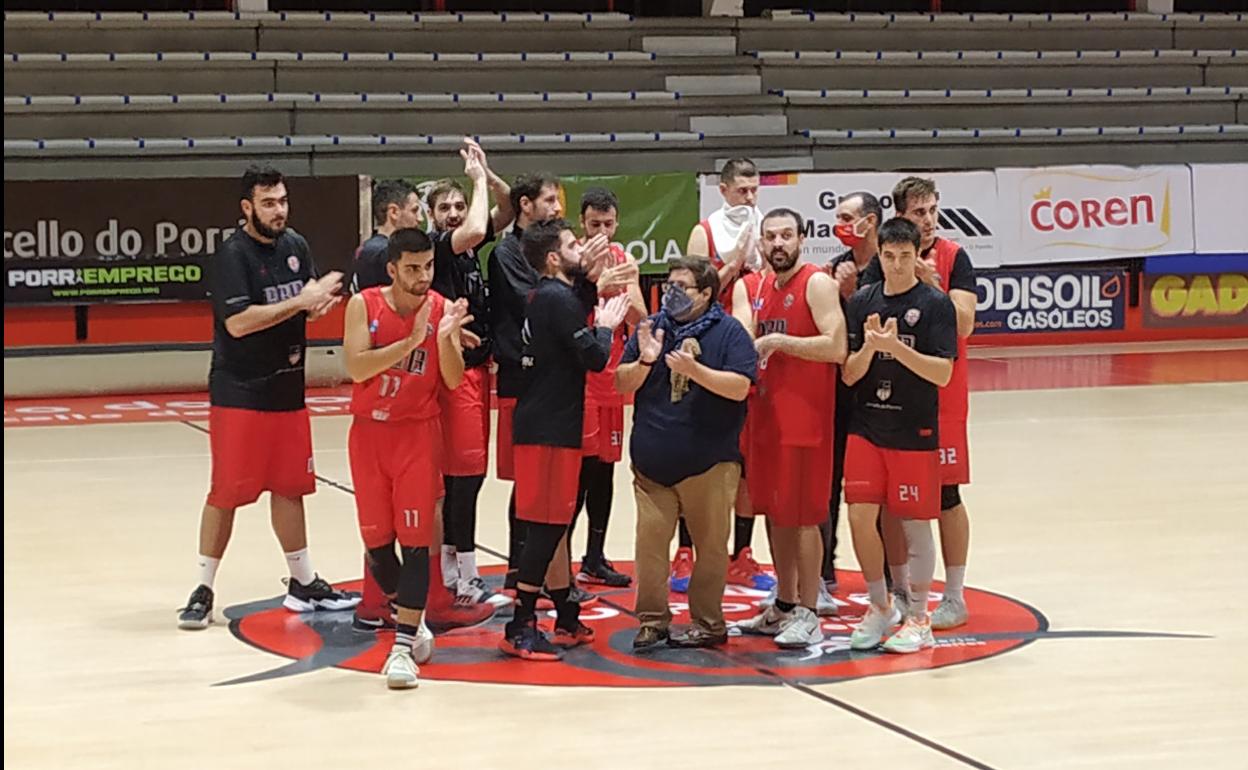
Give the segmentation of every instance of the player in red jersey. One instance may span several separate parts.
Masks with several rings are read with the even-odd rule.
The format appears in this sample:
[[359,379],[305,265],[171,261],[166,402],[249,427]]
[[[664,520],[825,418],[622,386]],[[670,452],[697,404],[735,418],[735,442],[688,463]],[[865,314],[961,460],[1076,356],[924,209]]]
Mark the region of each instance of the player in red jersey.
[[[351,407],[353,420],[349,435],[349,454],[361,535],[367,550],[369,568],[384,593],[395,598],[397,606],[396,640],[382,671],[391,689],[417,687],[419,666],[433,654],[433,635],[422,621],[430,584],[430,546],[438,542],[438,526],[444,497],[439,392],[457,387],[465,376],[461,331],[471,320],[465,299],[450,303],[431,288],[434,272],[433,245],[426,234],[414,228],[394,232],[388,243],[390,286],[369,288],[354,296],[347,305],[343,342],[346,371],[354,382]],[[403,559],[395,556],[396,539]]]
[[[915,224],[920,230],[921,244],[915,272],[920,281],[947,294],[956,309],[958,342],[957,357],[949,384],[940,390],[941,544],[946,576],[944,596],[932,616],[932,627],[938,631],[963,625],[968,619],[963,590],[969,546],[969,520],[958,486],[970,482],[967,425],[969,401],[967,340],[973,332],[977,299],[974,269],[967,253],[955,242],[937,236],[939,213],[939,194],[933,180],[908,176],[896,185],[892,194],[897,214]],[[863,284],[883,280],[877,259],[868,267],[863,279]],[[885,516],[886,541],[897,542],[896,522]],[[904,580],[898,581],[895,576],[894,589],[904,596]]]
[[884,549],[876,526],[882,505],[901,522],[909,554],[909,603],[904,627],[883,644],[887,652],[912,653],[935,646],[926,606],[935,565],[935,548],[929,520],[939,517],[938,389],[949,383],[957,350],[954,306],[944,293],[917,279],[914,266],[919,246],[919,229],[903,218],[894,218],[881,227],[878,238],[885,281],[870,284],[853,295],[847,307],[850,355],[844,369],[844,382],[853,388],[854,408],[847,442],[844,485],[855,552],[867,583],[870,604],[862,621],[855,628],[849,641],[852,649],[872,649],[882,642],[901,615],[890,600],[884,577]]
[[[603,372],[586,372],[585,417],[577,508],[577,515],[584,505],[590,523],[586,549],[577,578],[587,583],[618,587],[629,586],[632,578],[617,571],[605,555],[604,547],[614,494],[614,470],[622,455],[624,416],[624,397],[614,389],[614,380],[628,337],[627,324],[638,322],[647,315],[646,306],[641,291],[637,264],[614,240],[619,222],[619,201],[614,193],[604,188],[591,188],[583,192],[580,203],[581,226],[585,240],[601,236],[611,242],[603,269],[596,282],[600,298],[624,293],[629,297],[629,310],[623,322],[612,331],[612,347],[607,366]],[[575,515],[568,532],[570,540],[576,521]]]
[[752,401],[751,446],[747,470],[752,503],[769,517],[778,582],[776,603],[740,626],[743,631],[774,635],[778,646],[804,648],[823,639],[816,608],[822,584],[823,544],[819,526],[826,518],[832,480],[834,403],[837,365],[844,360],[846,348],[845,328],[836,282],[819,268],[802,260],[802,215],[782,207],[769,212],[762,220],[763,253],[774,273],[763,280],[758,301],[756,346],[760,360],[757,392]]

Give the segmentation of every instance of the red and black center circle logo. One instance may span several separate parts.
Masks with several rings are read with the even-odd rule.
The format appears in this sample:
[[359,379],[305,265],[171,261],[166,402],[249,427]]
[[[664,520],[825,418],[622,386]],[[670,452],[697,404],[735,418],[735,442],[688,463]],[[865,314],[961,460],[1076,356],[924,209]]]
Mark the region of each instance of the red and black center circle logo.
[[[639,625],[633,613],[633,589],[605,589],[598,592],[599,601],[583,609],[581,619],[596,631],[594,643],[569,650],[561,663],[526,662],[505,656],[497,647],[510,610],[479,627],[454,631],[438,636],[433,661],[421,667],[421,678],[485,683],[563,686],[654,687],[800,683],[817,684],[966,663],[1014,651],[1040,638],[1056,636],[1173,636],[1168,634],[1097,631],[1052,632],[1040,611],[1018,600],[984,590],[967,588],[964,595],[971,620],[959,629],[936,633],[936,648],[909,655],[888,654],[880,650],[856,651],[849,648],[849,635],[869,605],[861,573],[840,571],[841,585],[835,597],[840,613],[823,619],[824,643],[799,650],[781,650],[766,636],[733,636],[725,647],[716,649],[677,649],[663,646],[635,654],[631,645]],[[286,665],[223,684],[262,680],[331,667],[378,673],[392,644],[393,632],[370,633],[353,630],[351,611],[295,614],[283,609],[279,597],[226,609],[232,633],[252,646],[294,660]],[[729,623],[754,616],[765,593],[733,585],[725,590],[723,608]],[[687,596],[673,593],[669,596],[675,624],[688,622]],[[504,567],[485,567],[482,575],[497,588]],[[539,618],[548,631],[553,624],[553,611]],[[359,582],[338,585],[345,590],[358,590]],[[631,564],[616,562],[617,569],[631,573]]]

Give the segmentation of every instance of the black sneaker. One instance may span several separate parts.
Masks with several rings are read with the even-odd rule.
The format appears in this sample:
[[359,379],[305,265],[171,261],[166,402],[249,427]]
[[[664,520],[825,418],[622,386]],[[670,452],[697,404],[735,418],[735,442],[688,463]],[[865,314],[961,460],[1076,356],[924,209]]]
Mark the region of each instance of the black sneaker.
[[498,646],[505,654],[527,660],[550,662],[562,659],[562,654],[537,627],[534,619],[518,623],[514,621],[507,623],[504,635]]
[[587,583],[603,585],[610,587],[628,587],[632,581],[631,577],[615,570],[612,563],[604,558],[592,558],[587,556],[581,563],[578,579]]
[[582,606],[586,606],[597,602],[599,598],[596,594],[586,591],[573,583],[569,588],[569,601]]
[[350,609],[358,605],[363,598],[359,595],[335,590],[327,581],[317,575],[311,583],[304,585],[292,577],[285,580],[289,590],[283,602],[284,607],[293,612],[308,612],[322,610],[341,610]]
[[214,591],[206,585],[200,584],[191,594],[185,607],[180,609],[178,628],[188,630],[200,630],[204,629],[213,622]]

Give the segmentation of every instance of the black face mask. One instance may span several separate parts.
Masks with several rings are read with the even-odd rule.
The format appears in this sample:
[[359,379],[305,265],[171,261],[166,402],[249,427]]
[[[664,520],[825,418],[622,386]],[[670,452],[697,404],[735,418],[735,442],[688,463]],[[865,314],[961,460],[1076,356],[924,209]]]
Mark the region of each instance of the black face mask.
[[690,298],[686,290],[679,286],[670,285],[662,299],[662,308],[670,317],[679,322],[684,322],[691,318],[694,308],[694,300]]

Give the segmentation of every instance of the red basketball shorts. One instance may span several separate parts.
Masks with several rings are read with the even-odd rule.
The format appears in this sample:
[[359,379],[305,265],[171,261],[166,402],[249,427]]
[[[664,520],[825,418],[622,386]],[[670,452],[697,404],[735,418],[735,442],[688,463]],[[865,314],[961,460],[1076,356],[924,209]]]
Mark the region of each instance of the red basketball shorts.
[[603,406],[587,403],[585,408],[582,444],[582,456],[593,457],[605,463],[615,463],[621,461],[624,424],[624,406]]
[[817,447],[792,447],[757,441],[758,431],[754,431],[754,442],[750,448],[746,465],[749,494],[755,511],[766,514],[774,526],[787,527],[816,526],[828,519],[828,502],[831,496],[833,453],[830,441]]
[[567,525],[571,522],[576,506],[582,455],[580,449],[534,445],[518,445],[514,447],[516,511],[517,519],[534,523]]
[[490,430],[490,375],[486,366],[479,366],[465,370],[464,379],[460,386],[452,391],[442,390],[439,397],[442,413],[442,423],[444,443],[444,474],[451,476],[480,476],[486,474],[488,467],[488,450]]
[[208,504],[218,508],[231,509],[255,502],[265,490],[289,498],[298,498],[316,491],[309,417],[306,410],[274,412],[212,406],[209,413],[209,424],[212,470]]
[[847,440],[844,478],[844,493],[847,504],[876,504],[886,506],[889,513],[906,519],[937,519],[940,512],[940,468],[937,450],[906,451],[881,448],[859,435],[849,435]]
[[501,480],[516,480],[513,438],[513,416],[516,403],[516,398],[500,398],[498,400],[498,429],[496,439],[496,452],[497,478]]
[[942,485],[961,485],[970,483],[969,456],[967,433],[967,423],[962,420],[946,420],[942,419],[939,424],[940,450],[939,448],[940,480]]
[[349,460],[354,484],[359,527],[366,549],[378,548],[396,540],[405,547],[429,547],[432,543],[439,501],[444,495],[442,472],[442,438],[439,418],[407,420],[391,423],[356,417],[351,426],[348,439]]

